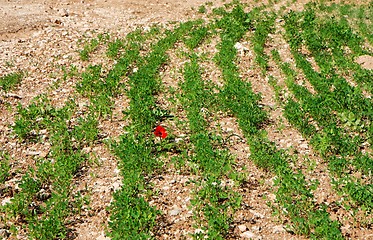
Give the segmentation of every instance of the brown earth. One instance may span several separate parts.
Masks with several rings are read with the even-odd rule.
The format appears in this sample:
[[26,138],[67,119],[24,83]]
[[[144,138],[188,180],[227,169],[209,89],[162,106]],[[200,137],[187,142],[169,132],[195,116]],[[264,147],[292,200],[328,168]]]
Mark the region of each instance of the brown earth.
[[[138,27],[147,27],[153,24],[165,24],[171,21],[183,21],[202,16],[195,10],[209,0],[141,0],[137,1],[119,0],[0,0],[0,76],[19,70],[24,70],[28,73],[19,88],[10,94],[1,96],[0,101],[5,100],[10,104],[11,112],[6,106],[1,106],[0,120],[0,150],[5,149],[16,159],[21,160],[12,164],[21,172],[34,163],[34,156],[47,156],[49,146],[25,145],[10,137],[11,129],[9,125],[13,124],[15,116],[14,111],[18,103],[28,104],[32,98],[42,93],[47,93],[55,105],[62,104],[73,92],[77,79],[72,78],[57,88],[50,87],[62,79],[58,67],[63,66],[69,68],[71,64],[77,64],[78,71],[84,69],[87,63],[81,62],[77,53],[81,48],[78,40],[101,33],[109,32],[114,36],[121,37]],[[272,215],[270,207],[266,205],[266,199],[274,201],[272,176],[258,168],[246,159],[251,155],[245,142],[233,141],[229,143],[231,152],[237,156],[238,168],[245,167],[248,174],[247,188],[238,190],[242,193],[245,208],[237,212],[232,238],[240,239],[304,239],[285,231],[284,221]],[[112,199],[112,193],[120,187],[121,181],[116,159],[102,144],[83,150],[98,156],[98,164],[90,167],[81,179],[76,179],[73,184],[76,191],[89,191],[91,198],[90,208],[79,215],[72,227],[78,239],[106,239],[107,223],[109,215],[106,209]],[[193,228],[192,212],[189,208],[191,187],[187,182],[195,177],[181,174],[171,168],[162,176],[153,180],[154,187],[158,188],[159,194],[150,202],[166,213],[165,227],[159,230],[158,239],[181,239],[188,238],[188,234],[200,230]],[[249,79],[258,79],[252,88],[263,95],[263,105],[269,109],[273,125],[267,127],[269,138],[281,148],[293,147],[299,153],[301,158],[319,161],[310,147],[295,129],[280,117],[282,109],[274,102],[274,92],[258,69],[251,69],[241,74]],[[114,115],[112,121],[102,121],[99,126],[100,131],[111,137],[118,137],[127,123],[122,120],[122,109],[128,108],[128,99],[123,95],[115,104]],[[223,135],[234,133],[242,136],[235,118],[222,115],[218,121]],[[322,188],[315,192],[315,197],[321,202],[332,202],[325,193],[334,194],[330,186],[325,186],[330,181],[326,175],[326,181],[320,180]],[[373,236],[372,230],[352,228],[345,230],[353,239],[365,239]],[[220,73],[214,66],[204,66],[206,78],[219,83]],[[372,68],[372,58],[367,56],[356,61],[368,68]],[[103,60],[98,53],[91,61],[108,66],[110,60]],[[253,52],[242,53],[241,59],[246,62],[253,62]],[[283,48],[283,59],[291,58],[290,54],[286,53],[286,45],[276,46],[275,41],[270,44],[279,49]],[[164,85],[172,86],[176,83],[171,81],[174,76],[166,77],[169,73],[165,71]],[[295,10],[303,8],[304,0],[287,7]],[[78,103],[83,112],[86,106],[86,99],[78,98]],[[15,184],[20,179],[16,176],[7,184]],[[274,69],[272,75],[282,77],[278,70]],[[16,236],[21,239],[28,237],[21,232]],[[222,1],[213,1],[214,6],[223,5]],[[277,10],[286,3],[280,3],[273,6]],[[348,228],[351,223],[347,221],[343,225],[344,229]],[[204,48],[216,51],[208,43]],[[308,174],[310,178],[315,177],[316,172]],[[9,198],[0,199],[2,203],[7,202]],[[279,127],[285,128],[280,134]],[[326,174],[326,169],[320,169]],[[247,3],[251,0],[240,1]],[[317,168],[323,168],[322,164]]]

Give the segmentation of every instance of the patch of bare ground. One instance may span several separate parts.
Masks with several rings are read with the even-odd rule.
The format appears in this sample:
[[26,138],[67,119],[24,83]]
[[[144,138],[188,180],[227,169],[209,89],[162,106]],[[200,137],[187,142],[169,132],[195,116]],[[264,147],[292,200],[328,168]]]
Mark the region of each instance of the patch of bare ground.
[[112,200],[112,193],[120,189],[122,181],[119,170],[117,166],[118,159],[112,155],[105,144],[98,144],[93,147],[88,147],[83,150],[91,155],[93,162],[87,167],[82,176],[77,176],[74,180],[73,184],[74,188],[73,194],[80,194],[85,197],[88,197],[88,204],[83,206],[79,215],[71,216],[71,227],[76,235],[76,239],[86,240],[91,239],[105,239],[105,233],[108,229],[107,225],[109,220],[109,214],[106,209],[110,204]]
[[21,98],[22,105],[28,105],[29,101],[36,96],[47,92],[49,87],[53,84],[59,74],[61,66],[69,67],[71,63],[71,59],[76,59],[77,34],[69,34],[66,30],[51,28],[46,29],[34,32],[33,35],[16,40],[4,41],[0,43],[0,47],[3,51],[0,51],[0,75],[4,75],[8,73],[21,71],[25,72],[25,76],[17,89],[11,92]]
[[[120,189],[122,180],[119,174],[118,164],[118,160],[110,151],[108,145],[103,142],[95,145],[85,147],[82,151],[90,154],[92,161],[86,168],[82,175],[76,177],[75,184],[74,193],[80,193],[84,196],[88,196],[89,202],[83,209],[78,217],[72,216],[72,224],[71,228],[79,239],[105,239],[108,228],[107,224],[110,216],[106,209],[110,204],[112,200],[112,193]],[[122,111],[125,111],[129,106],[129,99],[124,96],[121,96],[115,99],[113,111],[111,118],[100,119],[98,126],[100,142],[106,139],[117,139],[123,132],[124,127],[129,124],[124,118]]]
[[190,201],[194,185],[191,181],[196,180],[195,176],[179,174],[179,171],[175,171],[175,169],[170,168],[158,176],[152,179],[152,183],[156,192],[149,204],[157,207],[157,209],[161,210],[162,214],[158,221],[155,231],[157,239],[191,239],[191,236],[194,232],[194,225],[193,214]]
[[160,159],[164,162],[162,172],[157,173],[151,180],[152,188],[155,193],[151,198],[150,204],[163,212],[158,220],[155,229],[155,235],[157,239],[191,239],[191,236],[194,232],[194,224],[192,208],[190,201],[194,184],[191,182],[197,178],[189,172],[188,166],[182,166],[176,167],[172,159],[180,149],[179,147],[185,145],[185,137],[187,134],[185,127],[181,126],[180,122],[187,122],[185,110],[183,110],[175,95],[180,93],[179,85],[183,79],[182,70],[186,61],[181,55],[181,51],[185,51],[185,47],[183,43],[177,42],[174,48],[166,52],[169,58],[168,64],[164,65],[160,74],[163,90],[156,97],[157,105],[162,109],[169,111],[169,116],[159,121],[158,124],[166,128],[168,134],[167,138],[161,141],[168,142],[174,145],[166,155],[162,155]]
[[373,70],[373,56],[366,55],[362,55],[362,56],[357,57],[355,60],[356,63],[360,64],[363,69],[369,70]]

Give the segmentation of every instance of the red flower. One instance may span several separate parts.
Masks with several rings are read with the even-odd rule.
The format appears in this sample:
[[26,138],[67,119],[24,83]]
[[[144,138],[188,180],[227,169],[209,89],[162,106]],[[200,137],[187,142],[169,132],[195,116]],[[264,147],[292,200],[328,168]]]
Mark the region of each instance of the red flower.
[[167,134],[166,129],[159,125],[159,126],[156,127],[154,131],[154,135],[158,137],[161,137],[163,139],[167,137]]

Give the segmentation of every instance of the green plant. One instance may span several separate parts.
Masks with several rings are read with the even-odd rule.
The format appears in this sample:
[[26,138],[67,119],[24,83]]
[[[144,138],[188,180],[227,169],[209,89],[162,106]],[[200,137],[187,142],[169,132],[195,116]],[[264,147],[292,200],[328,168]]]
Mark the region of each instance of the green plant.
[[[113,200],[107,210],[110,216],[107,235],[114,239],[156,239],[164,232],[164,214],[153,201],[159,191],[153,181],[169,173],[189,176],[190,208],[193,214],[193,228],[202,230],[190,236],[196,239],[218,239],[237,238],[235,218],[246,210],[240,191],[252,190],[245,185],[253,177],[245,166],[251,162],[266,173],[254,181],[260,183],[259,194],[270,178],[276,185],[269,191],[275,198],[262,195],[276,215],[276,224],[285,224],[289,233],[312,239],[342,239],[348,237],[337,218],[351,223],[351,231],[357,232],[361,228],[369,228],[373,197],[371,176],[372,170],[373,108],[370,96],[373,88],[372,71],[364,68],[354,61],[361,55],[371,55],[368,45],[372,38],[371,31],[372,3],[363,6],[321,2],[305,4],[302,10],[287,11],[285,5],[278,11],[273,9],[274,0],[267,5],[255,7],[234,1],[210,11],[211,1],[198,9],[203,18],[178,24],[158,25],[136,29],[123,38],[110,39],[109,34],[99,34],[95,37],[82,40],[81,59],[68,67],[63,66],[47,76],[60,80],[55,82],[54,88],[30,101],[25,97],[15,110],[13,94],[5,94],[0,101],[7,114],[14,116],[14,124],[10,124],[11,134],[1,126],[1,136],[12,140],[3,146],[0,155],[0,175],[1,195],[7,198],[0,208],[0,218],[5,230],[5,238],[16,238],[21,235],[31,239],[65,239],[73,237],[70,228],[77,224],[76,215],[83,217],[96,211],[84,211],[90,208],[89,195],[86,190],[77,190],[76,185],[83,176],[99,178],[91,164],[99,157],[102,142],[106,143],[112,154],[110,161],[116,159],[122,180],[120,189],[113,193]],[[235,44],[248,39],[259,71],[266,75],[275,93],[276,107],[268,106],[260,94],[261,90],[254,78],[243,79],[244,71],[254,69],[245,62],[249,55],[238,56]],[[280,149],[277,142],[270,141],[273,126],[286,134],[289,127],[287,123],[301,134],[318,158],[307,158],[294,147]],[[0,77],[0,86],[5,93],[15,88],[25,76],[22,71]],[[238,146],[248,148],[250,155],[237,161],[228,144],[233,135],[242,141]],[[330,192],[338,197],[338,201],[328,204],[318,202],[322,188],[330,183],[333,187]],[[28,167],[18,167],[18,146],[26,150]],[[108,126],[125,126],[118,137],[105,133]],[[288,45],[279,46],[271,44],[282,33],[290,48],[290,55],[286,54]],[[76,82],[73,94],[58,91],[64,83]],[[276,120],[276,127],[268,116],[275,111],[283,115],[288,121]],[[51,98],[55,93],[69,99],[64,104]],[[223,125],[227,121],[236,124],[232,133]],[[7,185],[16,179],[17,189],[9,191]],[[4,64],[9,68],[15,68],[16,59]],[[89,58],[101,58],[105,64],[97,64]],[[27,151],[43,145],[43,151]],[[315,170],[323,172],[323,178],[318,179]],[[118,110],[124,114],[124,119],[118,119]],[[336,212],[333,205],[344,210]],[[105,166],[97,161],[97,168]],[[211,52],[217,53],[211,60]]]
[[89,54],[90,54],[96,50],[99,46],[101,41],[102,42],[105,42],[109,40],[110,38],[111,37],[107,34],[98,34],[97,38],[93,38],[89,41],[88,41],[84,44],[83,49],[79,51],[79,53],[81,60],[86,61],[90,60],[89,59]]
[[2,184],[6,181],[9,176],[9,172],[11,168],[10,163],[10,157],[6,152],[2,151],[0,151],[0,170],[1,168],[0,175],[0,184]]
[[239,175],[232,169],[233,159],[228,152],[217,150],[213,145],[213,138],[219,139],[220,137],[209,134],[206,130],[208,124],[200,110],[210,108],[212,101],[207,96],[213,96],[211,90],[207,88],[201,77],[201,72],[197,62],[198,58],[196,55],[191,55],[191,62],[186,64],[184,68],[184,81],[181,85],[182,92],[179,97],[181,102],[186,109],[191,134],[190,140],[194,147],[193,153],[190,157],[190,161],[195,165],[194,171],[202,175],[204,180],[202,184],[197,184],[199,189],[195,191],[194,197],[191,201],[195,209],[194,212],[199,222],[202,216],[207,220],[207,225],[200,222],[198,227],[206,228],[208,234],[197,234],[193,237],[208,237],[214,239],[223,239],[226,235],[230,227],[229,225],[233,218],[233,213],[239,208],[241,201],[241,197],[234,191],[226,187],[220,185],[222,178]]
[[207,12],[206,6],[205,5],[201,5],[200,7],[199,5],[198,12],[203,14]]
[[12,89],[16,86],[19,85],[23,78],[24,78],[25,74],[24,72],[14,72],[1,77],[0,78],[0,87],[6,92],[7,92]]
[[131,100],[128,114],[132,122],[131,127],[128,128],[128,134],[122,135],[119,143],[110,142],[111,149],[120,160],[121,173],[123,177],[123,184],[121,189],[114,196],[114,200],[110,206],[111,218],[109,224],[111,229],[110,236],[115,239],[147,239],[151,237],[151,232],[155,225],[157,217],[161,212],[150,206],[147,200],[147,184],[144,178],[149,175],[163,163],[156,158],[160,151],[156,150],[156,155],[153,151],[158,148],[154,143],[154,137],[152,131],[157,122],[157,108],[154,96],[160,89],[158,75],[159,68],[167,61],[166,51],[171,48],[183,35],[193,27],[194,22],[188,22],[181,25],[173,31],[168,31],[165,37],[152,46],[152,51],[143,59],[144,64],[139,66],[138,70],[129,77],[131,89],[127,93]]

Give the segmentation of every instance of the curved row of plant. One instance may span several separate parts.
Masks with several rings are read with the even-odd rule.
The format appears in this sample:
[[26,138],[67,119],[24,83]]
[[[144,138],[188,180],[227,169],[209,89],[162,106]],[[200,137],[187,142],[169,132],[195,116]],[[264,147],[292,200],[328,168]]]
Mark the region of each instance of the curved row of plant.
[[198,62],[198,56],[192,55],[190,62],[186,63],[184,69],[184,81],[181,85],[182,92],[180,98],[182,105],[186,111],[187,117],[189,121],[190,135],[190,140],[193,147],[189,152],[188,161],[195,166],[195,170],[200,176],[201,180],[194,180],[195,184],[194,197],[191,201],[194,208],[194,212],[197,217],[197,228],[202,230],[193,236],[198,239],[203,239],[207,237],[210,239],[225,239],[230,229],[230,225],[233,219],[235,210],[240,207],[241,199],[238,193],[234,192],[231,186],[224,186],[223,183],[229,179],[239,182],[239,174],[235,172],[232,166],[234,161],[227,150],[218,149],[213,143],[213,139],[217,139],[207,129],[209,124],[205,119],[202,110],[210,109],[214,95],[211,88],[208,88],[202,79]]
[[155,96],[160,89],[159,72],[161,67],[167,62],[168,58],[166,51],[173,48],[174,44],[193,28],[198,23],[194,22],[181,23],[177,29],[166,31],[166,36],[153,45],[149,54],[142,59],[140,59],[135,72],[129,76],[129,89],[127,93],[130,100],[130,107],[127,113],[131,121],[126,133],[121,136],[118,142],[112,141],[110,145],[112,150],[120,159],[119,165],[123,179],[122,188],[118,191],[114,193],[114,200],[110,207],[110,211],[111,215],[109,224],[110,230],[109,235],[114,239],[147,239],[153,236],[157,218],[162,213],[154,207],[150,206],[147,200],[152,194],[148,185],[148,181],[153,175],[155,170],[164,165],[159,157],[162,152],[162,147],[161,143],[156,143],[153,133],[153,129],[162,122],[159,114],[165,111],[157,106]]
[[[297,127],[310,141],[313,146],[326,160],[329,164],[329,168],[334,175],[334,185],[342,194],[347,195],[352,202],[351,205],[367,209],[369,213],[372,209],[373,187],[371,180],[371,174],[373,162],[369,152],[365,153],[361,151],[366,143],[372,144],[373,110],[372,102],[362,94],[360,88],[351,86],[335,69],[342,69],[349,65],[352,69],[351,56],[369,53],[361,48],[362,40],[346,23],[343,19],[339,21],[333,20],[324,20],[317,18],[312,5],[307,8],[303,13],[290,13],[285,18],[285,27],[291,48],[298,67],[302,70],[317,93],[312,95],[308,89],[295,83],[296,74],[287,64],[281,63],[278,54],[274,53],[274,57],[287,76],[287,86],[293,93],[297,101],[290,99],[285,106],[285,115],[291,123]],[[308,48],[320,68],[320,73],[314,70],[299,49],[303,44]],[[350,168],[354,168],[354,172],[360,171],[364,178],[355,178],[349,175]],[[352,50],[352,54],[346,54],[343,49],[347,47]],[[363,86],[372,86],[365,77]],[[293,37],[296,31],[298,37]],[[361,80],[354,78],[357,82]]]
[[[222,70],[225,84],[220,93],[221,105],[235,116],[249,143],[251,154],[251,158],[258,166],[263,168],[276,174],[276,180],[275,182],[278,187],[276,194],[276,200],[282,210],[291,220],[291,230],[298,234],[319,238],[342,239],[339,222],[331,220],[329,214],[326,210],[326,206],[315,204],[312,192],[317,186],[317,183],[308,183],[301,172],[294,172],[289,165],[289,156],[283,151],[276,149],[275,145],[266,138],[266,133],[260,129],[261,125],[265,123],[266,115],[265,111],[260,108],[258,102],[260,97],[253,93],[250,84],[240,79],[238,69],[234,62],[236,57],[235,43],[240,41],[241,38],[254,22],[250,17],[250,11],[247,15],[238,4],[230,13],[222,17],[219,23],[222,29],[221,37],[222,41],[219,45],[219,51],[216,56],[216,61],[218,65]],[[261,41],[263,45],[265,41]]]
[[[41,239],[65,238],[74,233],[70,233],[69,225],[73,223],[69,221],[69,217],[79,213],[83,205],[88,204],[89,200],[87,195],[74,191],[72,182],[75,177],[80,174],[82,167],[87,167],[93,158],[83,150],[100,141],[98,122],[101,118],[111,114],[113,98],[120,92],[119,82],[126,73],[130,65],[138,54],[139,45],[124,46],[124,42],[115,41],[117,48],[113,49],[113,44],[109,42],[108,55],[119,55],[120,48],[127,49],[123,55],[127,57],[121,57],[105,77],[101,65],[89,66],[86,71],[81,74],[81,80],[77,84],[77,91],[91,100],[88,106],[89,110],[86,114],[79,111],[74,98],[72,98],[59,108],[53,106],[46,95],[41,95],[35,98],[29,106],[18,106],[18,116],[13,127],[14,132],[20,140],[21,144],[31,145],[33,143],[39,143],[51,146],[45,156],[35,156],[35,166],[30,166],[25,172],[19,183],[20,191],[16,193],[8,204],[2,206],[1,211],[5,213],[4,221],[9,229],[10,233],[15,235],[19,232],[26,232],[30,238]],[[104,42],[108,41],[108,34],[104,39],[100,34],[96,41],[90,41],[95,47],[84,47],[92,51],[84,53],[84,60],[88,60],[89,54],[94,52]],[[73,65],[69,71],[64,70],[64,81],[69,77],[79,77],[76,69]],[[131,34],[128,38],[135,35]]]
[[[65,238],[67,233],[66,218],[70,215],[79,211],[79,207],[84,201],[79,195],[71,196],[71,183],[75,175],[89,160],[89,156],[80,150],[98,140],[97,133],[97,121],[92,114],[79,117],[76,122],[72,122],[71,118],[76,108],[74,101],[70,101],[62,108],[54,108],[45,96],[41,96],[35,99],[33,103],[26,107],[19,105],[18,110],[19,116],[15,122],[14,131],[26,143],[30,141],[50,144],[50,152],[44,157],[35,157],[35,166],[29,166],[19,183],[20,191],[14,195],[10,203],[2,206],[1,210],[5,212],[6,216],[5,222],[9,223],[10,230],[14,235],[21,229],[29,231],[29,236],[38,239]],[[20,226],[19,222],[28,223]]]

